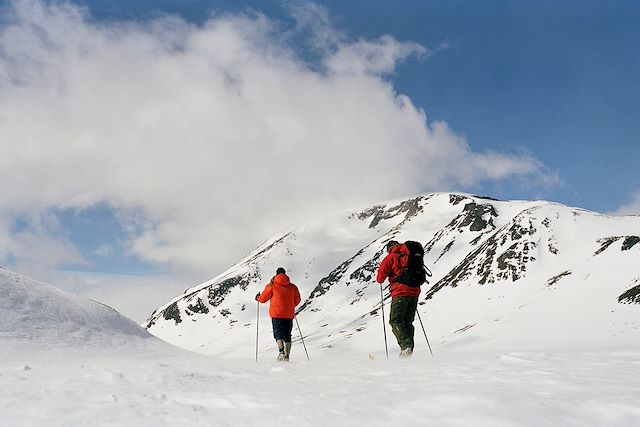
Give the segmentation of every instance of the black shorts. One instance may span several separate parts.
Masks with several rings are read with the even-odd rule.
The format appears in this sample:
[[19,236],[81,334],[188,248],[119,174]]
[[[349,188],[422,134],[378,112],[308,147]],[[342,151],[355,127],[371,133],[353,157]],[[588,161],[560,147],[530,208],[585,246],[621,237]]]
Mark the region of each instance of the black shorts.
[[285,342],[291,342],[292,337],[293,319],[272,318],[273,333],[276,340],[282,340]]

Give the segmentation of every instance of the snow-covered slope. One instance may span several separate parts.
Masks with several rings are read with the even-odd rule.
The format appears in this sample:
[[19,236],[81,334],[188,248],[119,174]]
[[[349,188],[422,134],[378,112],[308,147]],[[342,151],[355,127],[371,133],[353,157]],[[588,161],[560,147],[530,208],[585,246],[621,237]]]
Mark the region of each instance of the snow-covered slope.
[[[283,266],[304,297],[297,314],[307,345],[317,353],[337,348],[375,354],[383,350],[380,287],[375,284],[375,272],[384,254],[383,247],[389,239],[422,241],[427,251],[425,261],[435,275],[423,289],[419,311],[434,350],[491,351],[636,347],[640,339],[640,294],[640,217],[612,217],[543,201],[500,201],[463,194],[435,193],[336,215],[317,223],[305,225],[268,241],[224,273],[185,292],[154,312],[146,324],[151,333],[181,347],[208,354],[247,353],[255,341],[256,320],[261,319],[260,348],[271,352],[272,345],[266,307],[258,314],[254,295],[263,288],[279,266]],[[417,345],[426,345],[420,325],[416,319]]]
[[134,337],[146,338],[150,335],[143,329],[111,308],[98,302],[84,299],[44,283],[39,282],[1,268],[0,269],[0,334],[3,340],[29,340],[52,343],[76,343],[109,344],[133,341]]
[[[312,363],[308,363],[298,351],[290,364],[274,363],[272,357],[263,357],[255,364],[251,350],[235,358],[208,357],[180,350],[157,339],[138,339],[138,329],[104,306],[69,295],[52,287],[0,269],[0,312],[2,316],[0,343],[0,425],[23,427],[112,426],[154,427],[184,425],[282,426],[354,425],[382,426],[427,423],[440,426],[472,425],[477,426],[638,426],[640,419],[638,379],[640,351],[505,352],[498,354],[456,353],[440,347],[434,359],[426,353],[409,360],[390,360],[360,352],[353,354],[335,350],[320,358],[318,348],[310,348]],[[240,350],[245,337],[239,333],[234,341]],[[333,286],[325,295],[339,289]]]
[[[0,268],[0,418],[6,426],[148,426],[203,425],[264,426],[413,424],[495,426],[637,426],[640,421],[638,306],[639,217],[613,218],[542,202],[499,202],[462,195],[435,194],[345,214],[300,228],[265,243],[232,269],[168,303],[151,317],[151,330],[186,347],[235,358],[209,357],[183,351],[156,339],[139,339],[150,335],[106,306],[67,293]],[[427,260],[435,274],[422,296],[420,310],[436,356],[431,358],[423,341],[411,360],[385,359],[380,312],[380,288],[371,281],[385,242],[390,238],[422,240],[429,250]],[[273,345],[265,306],[260,311],[260,346],[264,354],[254,363],[256,303],[252,298],[280,265],[286,266],[305,297],[299,316],[312,362],[308,363],[297,343],[291,363],[274,363]],[[505,350],[484,354],[478,352],[500,348]],[[522,351],[528,347],[548,350]]]

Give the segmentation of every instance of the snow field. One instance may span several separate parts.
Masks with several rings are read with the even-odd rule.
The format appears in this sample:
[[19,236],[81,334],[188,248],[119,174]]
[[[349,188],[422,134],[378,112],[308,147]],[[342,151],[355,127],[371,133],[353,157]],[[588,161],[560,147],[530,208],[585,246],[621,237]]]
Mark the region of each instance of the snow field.
[[209,357],[181,351],[158,343],[144,347],[123,347],[100,351],[77,348],[53,348],[28,342],[3,347],[0,365],[0,416],[6,426],[167,426],[184,425],[223,426],[377,425],[500,426],[635,426],[640,422],[639,391],[636,379],[640,377],[640,351],[576,352],[557,353],[541,352],[480,354],[439,353],[434,360],[425,352],[416,353],[411,360],[399,360],[394,350],[387,361],[383,352],[371,356],[353,353],[338,357],[312,358],[311,364],[306,361],[301,347],[295,348],[293,361],[288,364],[272,362],[265,354],[257,364],[250,356],[241,360]]

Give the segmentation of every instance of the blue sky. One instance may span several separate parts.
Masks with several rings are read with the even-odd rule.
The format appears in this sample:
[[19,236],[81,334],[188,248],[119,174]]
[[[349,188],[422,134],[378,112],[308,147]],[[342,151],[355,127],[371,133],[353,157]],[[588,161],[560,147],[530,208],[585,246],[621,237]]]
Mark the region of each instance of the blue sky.
[[[316,1],[79,1],[70,3],[86,9],[35,0],[2,1],[0,56],[0,147],[7,156],[0,163],[0,178],[10,183],[0,204],[0,264],[43,280],[54,277],[60,285],[134,312],[141,290],[156,293],[158,305],[179,290],[212,277],[273,234],[326,212],[429,191],[465,191],[505,199],[544,199],[605,213],[640,214],[640,181],[637,174],[640,127],[640,3],[621,1]],[[295,214],[281,215],[283,203]]]

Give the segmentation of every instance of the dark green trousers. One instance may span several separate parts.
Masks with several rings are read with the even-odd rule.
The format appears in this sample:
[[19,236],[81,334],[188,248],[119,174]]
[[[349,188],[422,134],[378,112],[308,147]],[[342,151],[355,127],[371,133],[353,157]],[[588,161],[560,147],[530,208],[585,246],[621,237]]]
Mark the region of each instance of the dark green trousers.
[[393,332],[401,349],[409,348],[413,349],[414,345],[414,328],[413,324],[418,302],[418,297],[398,297],[392,299],[390,313],[390,318],[389,322]]

